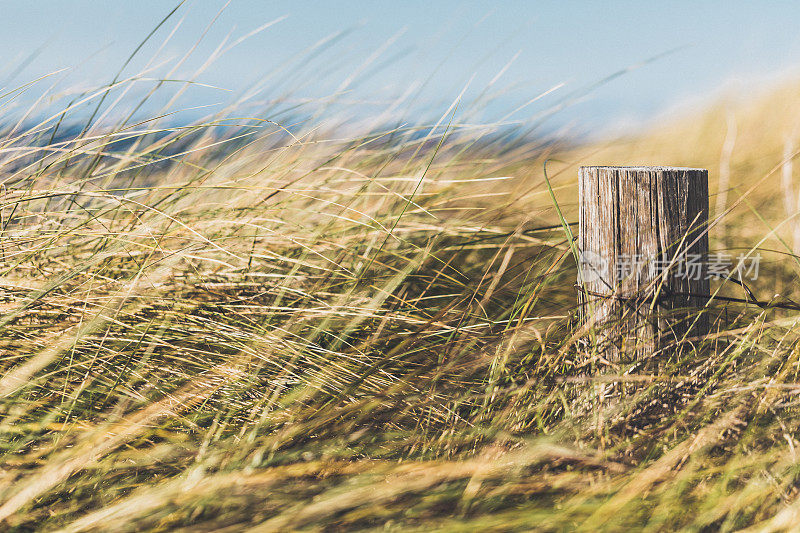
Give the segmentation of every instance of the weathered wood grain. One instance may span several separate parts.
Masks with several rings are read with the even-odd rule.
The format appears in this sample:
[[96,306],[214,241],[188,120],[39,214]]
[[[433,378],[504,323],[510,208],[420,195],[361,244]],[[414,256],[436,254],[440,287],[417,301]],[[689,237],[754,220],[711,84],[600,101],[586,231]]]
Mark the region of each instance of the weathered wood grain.
[[579,225],[578,248],[581,264],[579,269],[580,301],[584,319],[593,321],[606,357],[613,361],[641,360],[682,343],[687,336],[706,332],[708,325],[706,314],[697,312],[709,299],[709,282],[707,278],[708,237],[707,232],[708,204],[708,173],[703,169],[664,167],[582,167],[579,171]]

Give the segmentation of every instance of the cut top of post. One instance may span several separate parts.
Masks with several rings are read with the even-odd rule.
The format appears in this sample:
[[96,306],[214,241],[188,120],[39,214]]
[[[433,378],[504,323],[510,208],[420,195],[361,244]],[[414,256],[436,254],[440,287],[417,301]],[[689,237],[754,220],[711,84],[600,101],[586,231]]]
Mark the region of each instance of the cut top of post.
[[705,172],[707,169],[686,167],[660,166],[620,166],[608,165],[606,166],[601,165],[597,166],[582,166],[581,169],[604,169],[628,171],[646,171],[657,172],[669,171],[676,172],[674,171],[687,172]]

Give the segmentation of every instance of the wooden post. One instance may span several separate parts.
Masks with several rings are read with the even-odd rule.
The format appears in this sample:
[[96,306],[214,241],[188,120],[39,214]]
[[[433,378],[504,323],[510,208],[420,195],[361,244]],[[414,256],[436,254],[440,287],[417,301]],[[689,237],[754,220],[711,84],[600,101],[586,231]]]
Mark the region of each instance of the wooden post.
[[708,327],[707,313],[698,314],[710,297],[707,275],[708,238],[707,233],[708,203],[708,172],[703,169],[664,167],[582,167],[579,171],[579,235],[578,239],[580,300],[584,320],[593,321],[606,358],[612,361],[640,361],[681,343],[687,336],[705,333]]

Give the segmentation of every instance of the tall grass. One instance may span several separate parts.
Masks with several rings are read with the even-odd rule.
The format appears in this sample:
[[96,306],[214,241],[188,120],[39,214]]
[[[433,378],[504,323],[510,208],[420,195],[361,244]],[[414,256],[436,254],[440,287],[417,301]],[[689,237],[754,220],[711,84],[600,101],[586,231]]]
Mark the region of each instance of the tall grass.
[[[635,139],[584,148],[509,134],[497,125],[467,124],[459,101],[435,121],[386,128],[384,120],[343,136],[324,115],[296,109],[248,118],[234,108],[184,125],[157,114],[151,119],[110,118],[61,136],[74,108],[124,94],[131,77],[66,103],[68,112],[47,114],[32,108],[0,140],[0,520],[10,530],[232,530],[283,531],[296,529],[593,530],[644,527],[655,530],[792,529],[797,524],[798,378],[797,318],[790,312],[729,304],[712,334],[687,349],[659,354],[656,367],[607,362],[575,320],[576,282],[569,221],[575,219],[575,171],[577,164],[614,162],[615,149],[630,163],[660,157],[659,164],[729,165],[728,234],[716,247],[770,250],[788,242],[772,188],[787,159],[762,149],[758,160],[739,158],[715,131],[689,148],[668,135],[638,151]],[[763,268],[759,296],[787,287],[782,297],[794,297],[795,264],[781,248]],[[748,124],[739,122],[736,148],[747,142]]]

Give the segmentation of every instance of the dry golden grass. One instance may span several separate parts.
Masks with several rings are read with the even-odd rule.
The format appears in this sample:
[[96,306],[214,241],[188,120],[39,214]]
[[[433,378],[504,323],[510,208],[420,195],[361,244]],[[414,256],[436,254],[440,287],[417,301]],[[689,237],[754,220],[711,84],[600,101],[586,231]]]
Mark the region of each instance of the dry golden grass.
[[734,253],[755,249],[764,256],[761,276],[752,289],[762,298],[798,298],[789,206],[800,182],[789,172],[800,102],[790,87],[755,104],[727,104],[645,136],[589,146],[509,140],[484,127],[464,126],[449,112],[437,123],[338,137],[312,124],[214,117],[181,128],[165,127],[157,120],[87,130],[79,136],[51,141],[58,118],[4,133],[0,144],[0,519],[9,530],[223,530],[550,530],[791,530],[797,528],[800,364],[796,312],[730,305],[716,332],[689,351],[661,354],[655,376],[634,366],[608,366],[575,327],[575,267],[546,185],[543,162],[567,221],[575,219],[575,172],[579,164],[669,164],[707,167],[713,180],[727,175],[727,195],[716,214],[731,209],[712,229],[712,247]]

